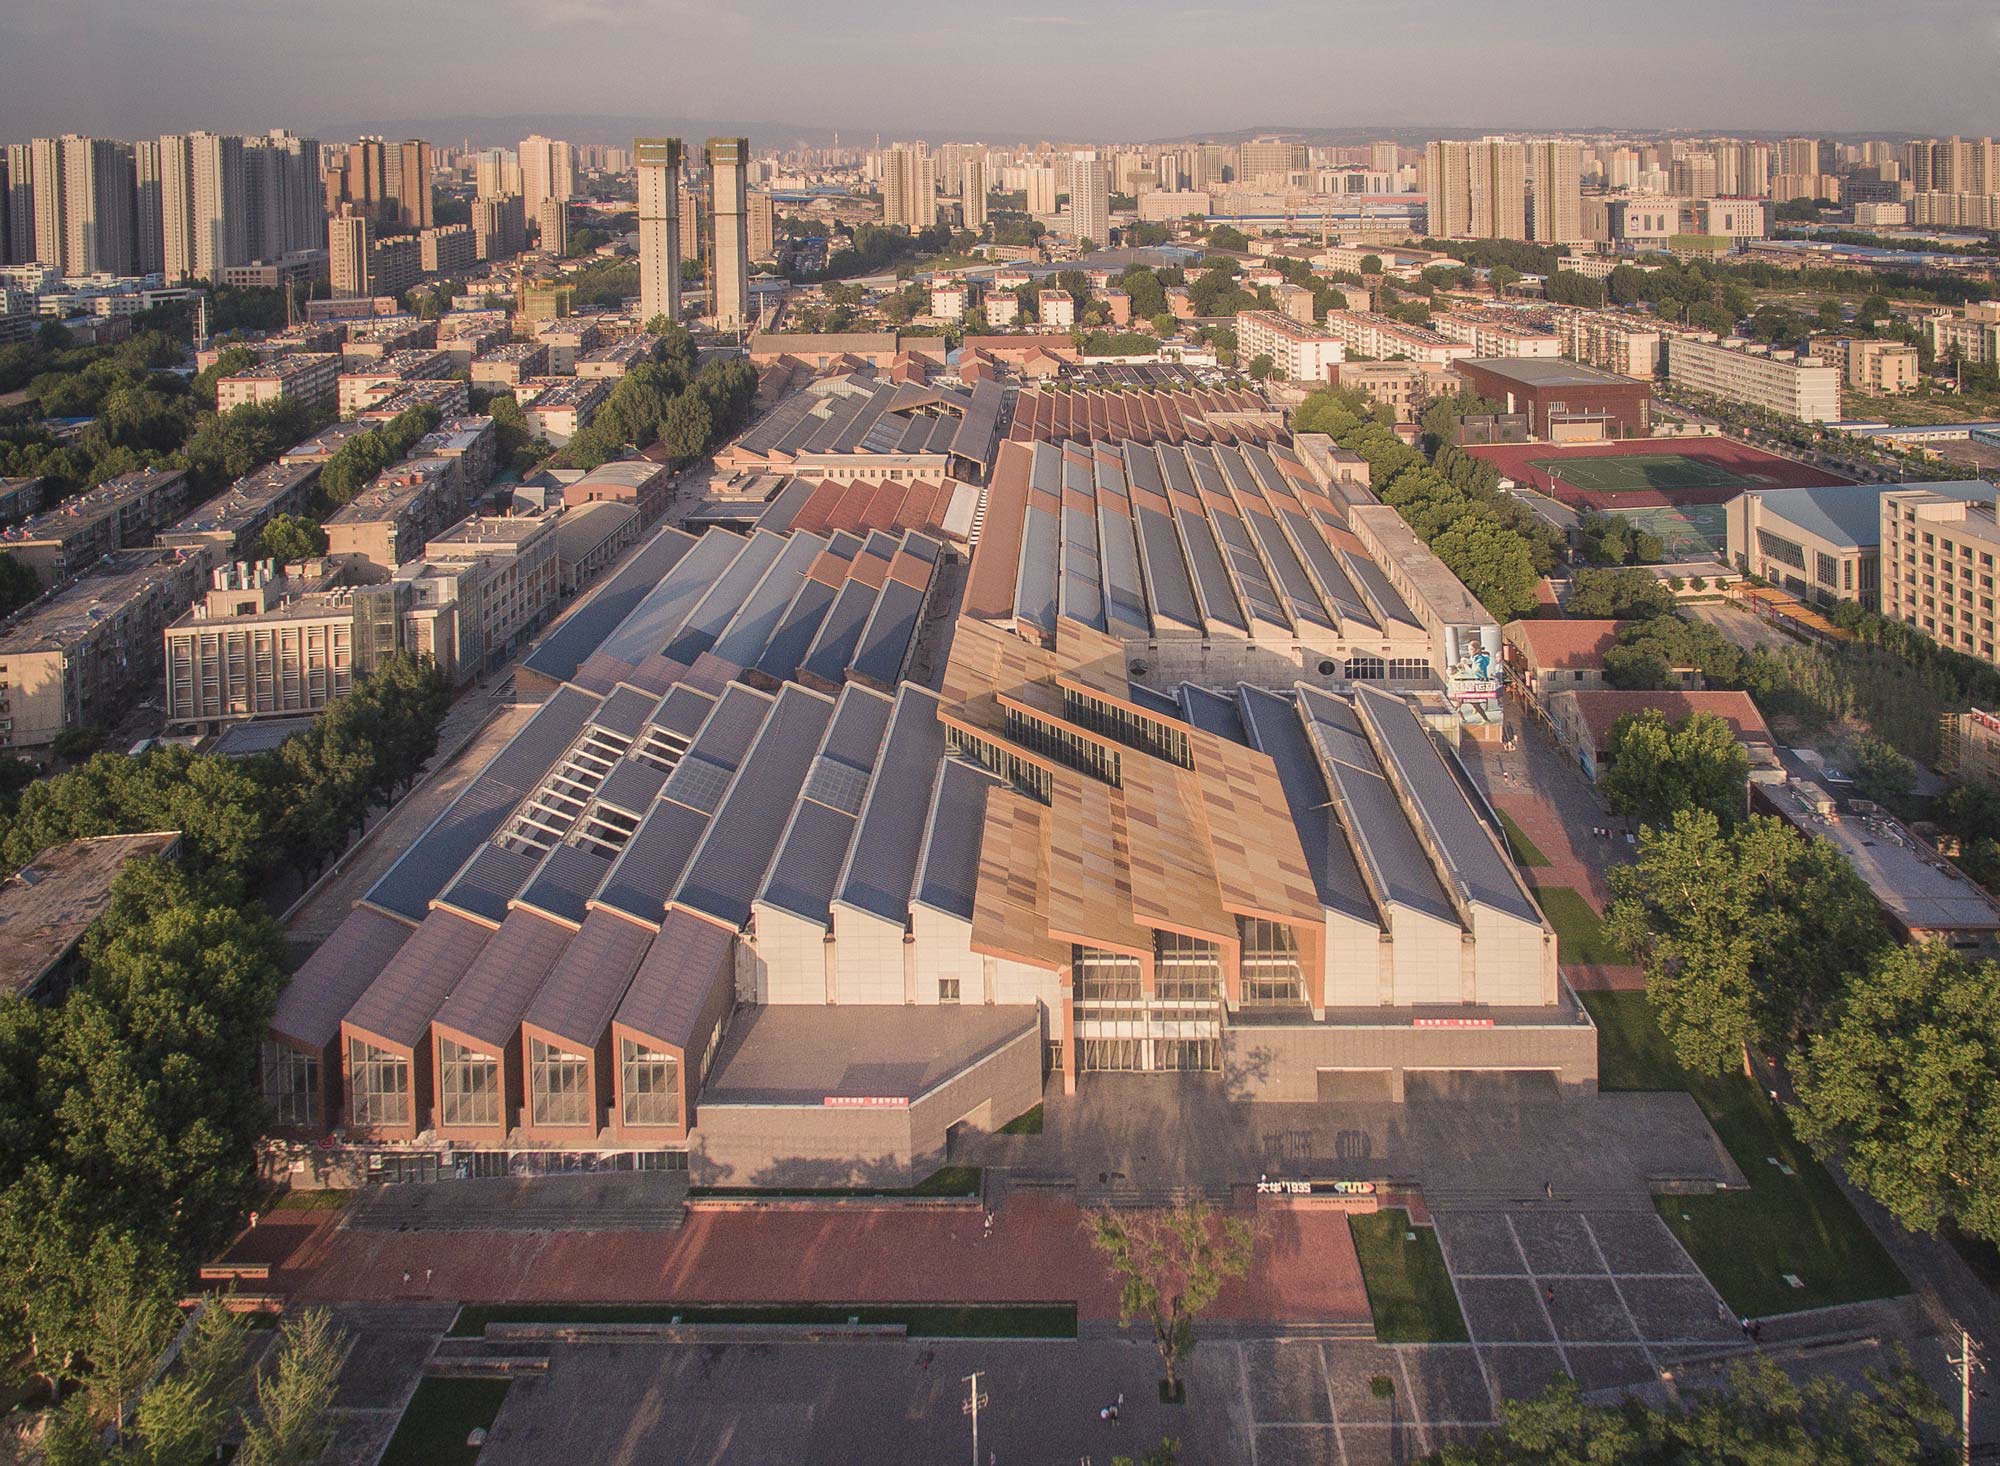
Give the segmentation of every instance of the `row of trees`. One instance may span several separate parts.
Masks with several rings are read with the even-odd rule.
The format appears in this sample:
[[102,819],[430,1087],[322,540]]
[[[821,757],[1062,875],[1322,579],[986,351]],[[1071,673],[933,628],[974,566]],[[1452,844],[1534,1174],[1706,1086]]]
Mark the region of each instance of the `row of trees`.
[[1955,1459],[1952,1412],[1900,1354],[1888,1370],[1868,1370],[1865,1388],[1856,1389],[1825,1375],[1801,1384],[1766,1357],[1739,1362],[1731,1368],[1728,1389],[1690,1393],[1683,1408],[1651,1406],[1632,1396],[1616,1404],[1588,1404],[1574,1380],[1563,1379],[1537,1398],[1501,1402],[1499,1427],[1466,1444],[1448,1446],[1433,1459],[1442,1466],[1582,1466],[1586,1463],[1618,1463],[1622,1466],[1674,1466],[1697,1461],[1714,1466],[1825,1466],[1829,1463],[1872,1463],[1877,1466],[1942,1466]]
[[716,360],[694,371],[695,354],[686,332],[676,327],[665,333],[658,359],[634,367],[620,381],[591,422],[564,445],[563,461],[571,467],[588,469],[659,443],[676,466],[696,460],[744,424],[754,403],[757,383],[754,369],[744,359]]
[[145,830],[180,829],[189,867],[257,892],[287,873],[308,878],[361,827],[370,809],[398,797],[433,752],[451,692],[432,664],[400,653],[386,659],[303,730],[269,754],[243,760],[193,754],[181,745],[168,745],[135,757],[104,752],[66,773],[33,781],[0,826],[0,865],[12,872],[52,845],[75,838]]
[[149,1383],[155,1361],[179,1317],[163,1299],[134,1297],[118,1299],[101,1314],[90,1348],[98,1367],[57,1413],[41,1441],[44,1466],[193,1466],[214,1461],[232,1438],[240,1442],[233,1459],[241,1466],[310,1466],[332,1444],[332,1407],[344,1358],[345,1339],[324,1310],[308,1309],[284,1322],[267,1361],[252,1366],[250,1318],[212,1300],[189,1321],[171,1368]]
[[1370,463],[1372,488],[1385,502],[1396,508],[1456,576],[1503,622],[1530,613],[1536,605],[1538,577],[1555,563],[1553,537],[1540,530],[1527,508],[1499,493],[1490,466],[1463,453],[1448,441],[1457,415],[1478,407],[1478,403],[1458,398],[1440,400],[1426,415],[1426,429],[1437,429],[1439,465],[1399,440],[1367,399],[1358,393],[1328,388],[1310,395],[1294,413],[1294,432],[1329,434],[1339,446],[1359,454]]
[[436,428],[441,416],[435,407],[420,404],[406,409],[390,421],[350,438],[328,459],[321,471],[319,492],[322,499],[333,506],[346,505],[382,472],[401,460],[418,441]]
[[1938,940],[1895,942],[1865,885],[1837,846],[1799,836],[1783,821],[1762,816],[1730,821],[1691,802],[1641,834],[1636,864],[1613,871],[1608,930],[1644,961],[1650,1005],[1678,1059],[1692,1071],[1717,1075],[1742,1066],[1752,1048],[1788,1061],[1796,1096],[1787,1107],[1798,1134],[1843,1163],[1851,1179],[1913,1230],[1933,1230],[1947,1222],[1988,1241],[2000,1241],[2000,1035],[1991,1018],[2000,1002],[2000,964],[1971,959]]

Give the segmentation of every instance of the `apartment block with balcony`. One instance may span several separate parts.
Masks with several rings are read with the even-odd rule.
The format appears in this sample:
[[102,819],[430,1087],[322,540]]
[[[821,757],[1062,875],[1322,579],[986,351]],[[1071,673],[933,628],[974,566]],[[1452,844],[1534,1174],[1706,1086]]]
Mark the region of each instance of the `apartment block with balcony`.
[[186,471],[149,468],[116,477],[0,533],[0,548],[35,572],[44,587],[53,586],[79,573],[113,550],[149,546],[158,530],[176,519],[188,508],[189,488]]
[[225,413],[238,406],[291,400],[300,401],[316,411],[335,408],[343,357],[333,353],[297,353],[286,355],[216,382],[217,411]]
[[2000,522],[1996,522],[1995,485],[1984,481],[1960,481],[1902,488],[1885,486],[1881,499],[1881,613],[1927,634],[1944,647],[2000,666],[2000,635],[1996,635],[1996,562],[2000,562]]
[[411,458],[384,471],[368,487],[324,522],[329,556],[352,558],[391,573],[421,553],[424,543],[463,516],[468,503],[463,469],[456,458]]
[[1553,311],[1553,324],[1561,345],[1561,354],[1574,361],[1649,382],[1657,377],[1661,361],[1661,331],[1655,322],[1618,313],[1583,309],[1558,308]]
[[1919,354],[1916,347],[1900,341],[1847,337],[1816,337],[1809,343],[1812,358],[1841,368],[1844,386],[1871,395],[1896,395],[1913,391],[1920,381]]
[[187,549],[124,549],[101,556],[81,575],[0,625],[0,748],[45,748],[67,729],[110,725],[153,686],[160,665],[161,631],[199,596],[211,555],[206,546]]
[[1236,318],[1239,360],[1248,362],[1267,355],[1283,380],[1323,384],[1330,380],[1335,369],[1344,361],[1347,349],[1338,335],[1305,323],[1278,311],[1242,311]]

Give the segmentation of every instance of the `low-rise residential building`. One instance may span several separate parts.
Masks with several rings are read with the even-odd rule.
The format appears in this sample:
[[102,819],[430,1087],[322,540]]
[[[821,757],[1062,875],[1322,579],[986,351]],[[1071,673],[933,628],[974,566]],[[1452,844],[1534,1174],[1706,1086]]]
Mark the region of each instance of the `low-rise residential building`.
[[638,540],[642,522],[638,510],[629,504],[601,500],[566,509],[555,528],[560,596],[567,598],[589,584]]
[[1474,359],[1501,358],[1556,358],[1563,354],[1560,338],[1554,333],[1510,313],[1450,311],[1432,314],[1432,328],[1443,336],[1472,346]]
[[365,561],[388,573],[417,556],[427,541],[464,515],[468,502],[462,470],[456,458],[411,458],[384,471],[363,491],[324,522],[329,556]]
[[360,409],[354,419],[371,428],[392,421],[412,408],[425,407],[436,411],[442,420],[467,417],[470,412],[470,395],[467,383],[455,378],[429,378],[410,381]]
[[2000,575],[2000,523],[1996,523],[1996,488],[1983,480],[1882,487],[1880,536],[1881,614],[1921,630],[1946,647],[2000,666],[2000,637],[1995,630],[1996,575]]
[[477,242],[472,225],[468,223],[440,226],[422,231],[419,236],[419,259],[424,274],[448,274],[471,270],[478,258]]
[[1617,632],[1624,623],[1610,619],[1568,619],[1546,617],[1518,619],[1502,628],[1505,661],[1513,683],[1536,705],[1542,705],[1555,692],[1605,687],[1603,657],[1616,643]]
[[2000,301],[1969,302],[1957,314],[1946,312],[1924,317],[1921,326],[1937,360],[1943,362],[1959,361],[1969,365],[1984,365],[2000,362]]
[[1919,354],[1916,347],[1900,341],[1837,336],[1815,338],[1808,344],[1812,358],[1841,368],[1843,384],[1857,391],[1873,395],[1896,395],[1914,390],[1920,380]]
[[588,317],[567,316],[545,321],[537,326],[534,336],[548,351],[548,372],[556,374],[573,374],[578,357],[600,344],[603,333],[598,322]]
[[652,360],[659,343],[657,337],[642,334],[622,338],[590,349],[577,355],[573,364],[574,374],[581,378],[617,381],[631,371],[633,367]]
[[348,442],[364,433],[372,430],[375,425],[351,419],[334,422],[323,430],[280,454],[278,460],[280,464],[293,465],[310,463],[323,465]]
[[0,548],[33,571],[46,588],[77,574],[112,550],[147,546],[162,527],[173,522],[188,508],[189,488],[186,471],[149,468],[116,477],[0,533]]
[[1543,705],[1555,735],[1594,782],[1609,768],[1613,734],[1624,717],[1657,710],[1671,725],[1678,725],[1694,714],[1705,713],[1722,718],[1747,753],[1751,781],[1783,777],[1775,739],[1750,695],[1740,691],[1635,691],[1587,688],[1553,692]]
[[110,725],[152,686],[160,665],[161,631],[199,596],[211,555],[207,548],[117,550],[98,557],[85,572],[0,625],[0,748],[45,748],[67,729]]
[[1822,361],[1760,346],[1742,339],[1675,334],[1664,341],[1667,379],[1675,386],[1807,422],[1834,421],[1840,418],[1841,369]]
[[236,480],[227,490],[198,507],[195,512],[158,534],[158,544],[171,547],[208,546],[218,562],[255,558],[263,530],[277,515],[302,513],[310,507],[317,488],[321,466],[318,462],[279,463],[262,467]]
[[438,325],[407,314],[398,314],[349,323],[340,354],[349,362],[364,363],[381,360],[396,353],[432,349],[437,345]]
[[539,514],[466,518],[426,543],[421,557],[398,568],[395,579],[410,586],[412,608],[454,607],[452,662],[459,682],[472,679],[501,662],[547,621],[557,603],[560,582],[555,524],[564,511],[556,508]]
[[930,314],[937,319],[956,321],[962,319],[969,307],[970,289],[964,282],[955,280],[933,284],[930,291]]
[[241,405],[297,400],[316,410],[332,410],[336,404],[343,357],[329,353],[298,353],[282,356],[216,382],[217,412],[227,412]]
[[1364,311],[1328,311],[1325,328],[1342,342],[1348,354],[1379,360],[1405,359],[1442,365],[1474,355],[1474,347],[1423,327],[1413,326],[1379,313]]
[[569,377],[540,377],[527,379],[517,390],[517,397],[531,431],[559,448],[590,422],[597,409],[608,395],[611,384],[604,380]]
[[539,342],[514,342],[510,341],[471,362],[469,379],[472,386],[490,391],[515,389],[528,379],[549,374],[549,356],[547,347]]
[[452,357],[443,351],[418,349],[396,352],[368,364],[351,364],[338,378],[338,409],[342,417],[352,416],[390,396],[410,381],[449,377],[456,366]]
[[0,477],[0,526],[17,523],[33,515],[41,509],[46,492],[46,479],[40,476],[24,477]]
[[1726,504],[1726,553],[1732,564],[1796,595],[1823,603],[1844,599],[1874,607],[1877,603],[1880,566],[1882,485],[1861,484],[1748,490]]
[[1661,332],[1656,322],[1622,313],[1574,308],[1555,308],[1552,319],[1564,357],[1625,376],[1651,381],[1658,375],[1661,359]]
[[1245,311],[1235,317],[1239,361],[1250,362],[1261,356],[1269,356],[1281,378],[1296,382],[1327,383],[1334,369],[1345,360],[1346,349],[1338,335],[1303,323],[1278,311]]
[[1068,330],[1074,327],[1076,319],[1075,300],[1067,291],[1058,289],[1044,289],[1037,293],[1036,315],[1042,326],[1049,329]]
[[467,498],[479,495],[491,482],[498,468],[498,435],[491,416],[469,416],[441,417],[438,427],[412,447],[409,456],[415,458],[442,458],[459,462]]
[[652,524],[667,507],[673,477],[668,465],[642,457],[605,463],[564,487],[562,493],[564,504],[572,509],[599,503],[627,504],[636,510],[640,527]]
[[1414,423],[1432,398],[1451,395],[1460,384],[1448,367],[1428,362],[1364,362],[1348,360],[1333,369],[1334,380],[1343,389],[1360,391],[1374,401],[1391,409],[1398,423]]

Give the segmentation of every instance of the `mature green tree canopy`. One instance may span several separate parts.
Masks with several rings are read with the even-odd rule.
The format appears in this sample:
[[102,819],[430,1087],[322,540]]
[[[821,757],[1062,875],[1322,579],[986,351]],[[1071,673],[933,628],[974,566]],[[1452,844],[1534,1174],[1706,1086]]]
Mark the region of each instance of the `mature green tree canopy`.
[[1839,993],[1849,974],[1890,941],[1872,897],[1840,850],[1825,840],[1803,839],[1780,819],[1755,816],[1726,834],[1712,811],[1687,808],[1641,834],[1636,863],[1613,869],[1607,929],[1646,966],[1650,1005],[1681,1062],[1697,1072],[1722,1073],[1740,1064],[1744,1045],[1783,1046],[1811,1027]]
[[1691,1394],[1682,1409],[1658,1409],[1631,1399],[1616,1405],[1586,1404],[1574,1380],[1563,1379],[1537,1398],[1502,1402],[1500,1428],[1467,1445],[1450,1446],[1433,1459],[1445,1466],[1690,1466],[1930,1466],[1955,1460],[1953,1414],[1902,1356],[1886,1371],[1869,1371],[1865,1388],[1855,1389],[1827,1376],[1799,1385],[1771,1361],[1762,1357],[1733,1366],[1728,1388]]
[[260,538],[259,551],[262,556],[286,564],[312,559],[326,553],[327,539],[324,530],[308,518],[297,515],[281,514],[274,517],[266,526]]
[[1976,1235],[2000,1242],[2000,997],[2000,963],[1970,960],[1936,939],[1888,948],[1850,982],[1829,1024],[1813,1037],[1792,1068],[1799,1100],[1792,1116],[1802,1137],[1839,1156],[1850,1178],[1914,1230],[1933,1230],[1947,1217]]
[[1726,720],[1709,713],[1694,713],[1673,726],[1658,709],[1647,709],[1620,719],[1611,732],[1608,769],[1600,776],[1599,787],[1612,809],[1649,825],[1665,825],[1682,809],[1706,810],[1716,816],[1725,830],[1744,818],[1749,759]]
[[1635,568],[1614,569],[1580,568],[1574,572],[1565,608],[1570,617],[1600,619],[1636,619],[1667,614],[1675,605],[1673,593],[1654,574]]

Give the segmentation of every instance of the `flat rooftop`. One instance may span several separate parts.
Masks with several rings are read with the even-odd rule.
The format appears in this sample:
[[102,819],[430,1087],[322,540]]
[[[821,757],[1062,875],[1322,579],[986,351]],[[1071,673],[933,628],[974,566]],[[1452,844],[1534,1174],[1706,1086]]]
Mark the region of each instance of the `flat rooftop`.
[[1840,848],[1881,906],[1911,931],[2000,931],[2000,906],[1887,813],[1866,816],[1843,807],[1834,818],[1818,817],[1802,796],[1826,788],[1805,776],[1811,771],[1788,752],[1781,756],[1794,780],[1782,787],[1760,786],[1790,819]]
[[0,994],[29,995],[74,947],[108,906],[113,882],[129,860],[163,853],[180,841],[179,831],[167,831],[78,839],[49,849],[0,886]]
[[1536,389],[1564,387],[1603,387],[1644,388],[1645,384],[1635,379],[1574,362],[1547,358],[1485,358],[1456,364],[1461,369],[1475,369]]
[[785,1005],[740,1009],[703,1089],[702,1104],[820,1104],[829,1099],[914,1099],[1025,1032],[1039,1032],[1039,1011],[1033,1006]]

